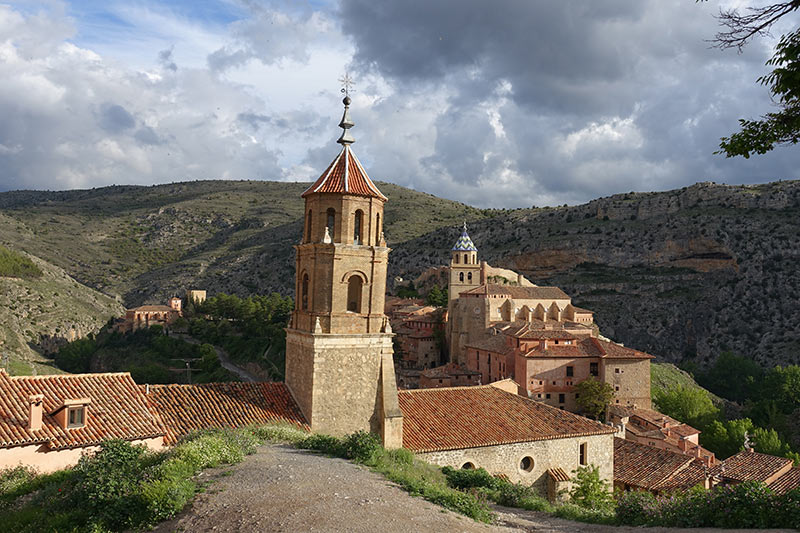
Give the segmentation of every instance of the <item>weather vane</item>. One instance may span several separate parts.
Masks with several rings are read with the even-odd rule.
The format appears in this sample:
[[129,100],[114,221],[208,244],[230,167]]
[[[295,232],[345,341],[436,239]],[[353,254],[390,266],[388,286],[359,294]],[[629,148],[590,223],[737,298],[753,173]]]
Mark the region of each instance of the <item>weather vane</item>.
[[354,92],[353,87],[355,83],[352,77],[347,72],[338,80],[342,85],[341,91],[345,96],[349,96],[350,92]]

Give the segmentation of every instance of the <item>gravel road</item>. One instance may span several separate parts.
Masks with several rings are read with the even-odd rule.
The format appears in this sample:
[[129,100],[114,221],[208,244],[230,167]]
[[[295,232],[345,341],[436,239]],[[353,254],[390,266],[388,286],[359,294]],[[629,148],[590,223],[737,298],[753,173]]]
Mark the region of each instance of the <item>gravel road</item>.
[[566,521],[544,514],[497,507],[498,523],[493,525],[482,524],[410,495],[368,469],[340,459],[334,459],[286,446],[264,446],[239,465],[211,470],[203,475],[211,482],[207,491],[198,495],[191,507],[173,520],[160,524],[154,531],[161,533],[184,532],[378,532],[383,533],[432,532],[479,532],[596,533],[605,531],[649,533],[710,532],[715,530],[687,530],[652,528],[612,528]]

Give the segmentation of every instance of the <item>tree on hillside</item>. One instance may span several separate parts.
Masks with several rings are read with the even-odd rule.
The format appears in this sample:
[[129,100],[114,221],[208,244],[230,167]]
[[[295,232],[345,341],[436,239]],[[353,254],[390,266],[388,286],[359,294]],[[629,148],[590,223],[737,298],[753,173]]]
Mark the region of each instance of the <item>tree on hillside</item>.
[[612,386],[606,382],[601,382],[590,376],[588,379],[575,386],[575,391],[577,394],[577,404],[585,414],[592,418],[597,419],[603,418],[608,407],[613,400],[614,396],[614,392]]
[[714,421],[700,434],[700,444],[713,452],[720,459],[724,459],[729,457],[742,450],[744,445],[745,434],[752,431],[753,427],[752,423],[748,418],[722,422],[718,421]]
[[444,290],[437,285],[435,285],[429,292],[426,298],[426,304],[441,307],[447,307],[448,303],[448,290],[445,286]]
[[707,390],[680,385],[670,390],[659,389],[655,391],[654,401],[659,411],[669,416],[703,431],[718,416],[718,410],[713,404]]
[[702,386],[720,396],[740,403],[754,396],[756,387],[763,378],[765,372],[754,360],[728,351],[721,354],[707,372],[698,374],[698,381]]
[[[768,74],[757,79],[758,83],[769,86],[770,95],[780,110],[762,116],[760,120],[740,119],[741,131],[721,139],[719,153],[724,153],[727,157],[742,156],[748,159],[751,154],[763,154],[780,145],[796,144],[800,139],[800,28],[781,36],[774,55],[765,63],[774,69]],[[718,32],[712,42],[719,48],[736,48],[740,51],[753,37],[767,35],[771,27],[781,18],[800,9],[800,0],[790,0],[759,7],[747,7],[744,13],[737,8],[722,10],[718,18],[725,30]]]

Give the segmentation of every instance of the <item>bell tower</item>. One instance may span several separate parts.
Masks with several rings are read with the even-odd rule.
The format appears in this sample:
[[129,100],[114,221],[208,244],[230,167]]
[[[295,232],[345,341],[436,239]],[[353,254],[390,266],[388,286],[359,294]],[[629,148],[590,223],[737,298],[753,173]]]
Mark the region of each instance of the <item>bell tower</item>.
[[457,241],[451,251],[451,259],[449,267],[449,279],[448,288],[449,302],[458,298],[460,293],[480,286],[482,282],[481,277],[481,266],[478,262],[477,253],[477,249],[473,243],[467,232],[466,222],[464,222],[462,233]]
[[478,263],[477,249],[468,234],[466,222],[464,222],[462,233],[451,250],[451,259],[449,267],[448,292],[448,320],[446,328],[446,337],[449,347],[450,361],[462,366],[466,366],[466,359],[463,344],[468,340],[468,332],[471,326],[466,319],[472,315],[465,316],[465,310],[468,306],[468,302],[459,300],[460,293],[479,287],[487,281],[482,279],[482,265]]
[[295,308],[287,331],[286,350],[286,382],[313,431],[340,436],[359,430],[371,431],[382,436],[385,447],[402,446],[402,416],[399,409],[393,363],[392,334],[384,309],[388,256],[389,252],[382,231],[384,205],[387,200],[371,180],[351,148],[355,141],[349,130],[354,125],[349,116],[350,97],[344,97],[344,114],[339,125],[343,130],[338,142],[343,148],[318,180],[300,196],[305,200],[303,237],[296,247],[296,289]]

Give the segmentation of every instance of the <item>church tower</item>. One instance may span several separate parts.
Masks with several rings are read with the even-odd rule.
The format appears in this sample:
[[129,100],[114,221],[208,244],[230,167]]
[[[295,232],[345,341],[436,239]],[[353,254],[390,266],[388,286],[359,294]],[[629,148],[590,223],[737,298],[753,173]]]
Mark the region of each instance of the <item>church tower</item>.
[[305,202],[305,223],[301,242],[296,247],[296,301],[286,339],[286,382],[313,431],[340,436],[359,430],[371,431],[382,436],[385,447],[402,446],[402,416],[399,408],[393,363],[392,334],[384,309],[388,255],[389,251],[382,232],[385,197],[371,180],[351,148],[355,141],[349,130],[354,125],[349,116],[350,97],[346,96],[343,101],[345,107],[340,126],[344,131],[337,141],[343,148],[318,180],[301,195]]
[[451,251],[451,259],[449,269],[450,273],[448,287],[449,301],[451,302],[459,297],[460,293],[477,287],[481,285],[481,266],[478,262],[477,255],[477,249],[473,243],[467,232],[466,222],[464,222],[462,233],[457,241]]
[[[446,338],[449,347],[450,361],[462,366],[466,366],[465,354],[463,345],[467,341],[472,323],[468,323],[467,319],[473,319],[472,315],[465,315],[464,309],[468,302],[459,302],[460,293],[479,287],[483,283],[482,276],[482,265],[478,263],[477,249],[468,234],[465,221],[462,232],[451,251],[451,259],[449,267],[448,292],[448,319],[446,329]],[[484,331],[480,327],[478,331]]]

